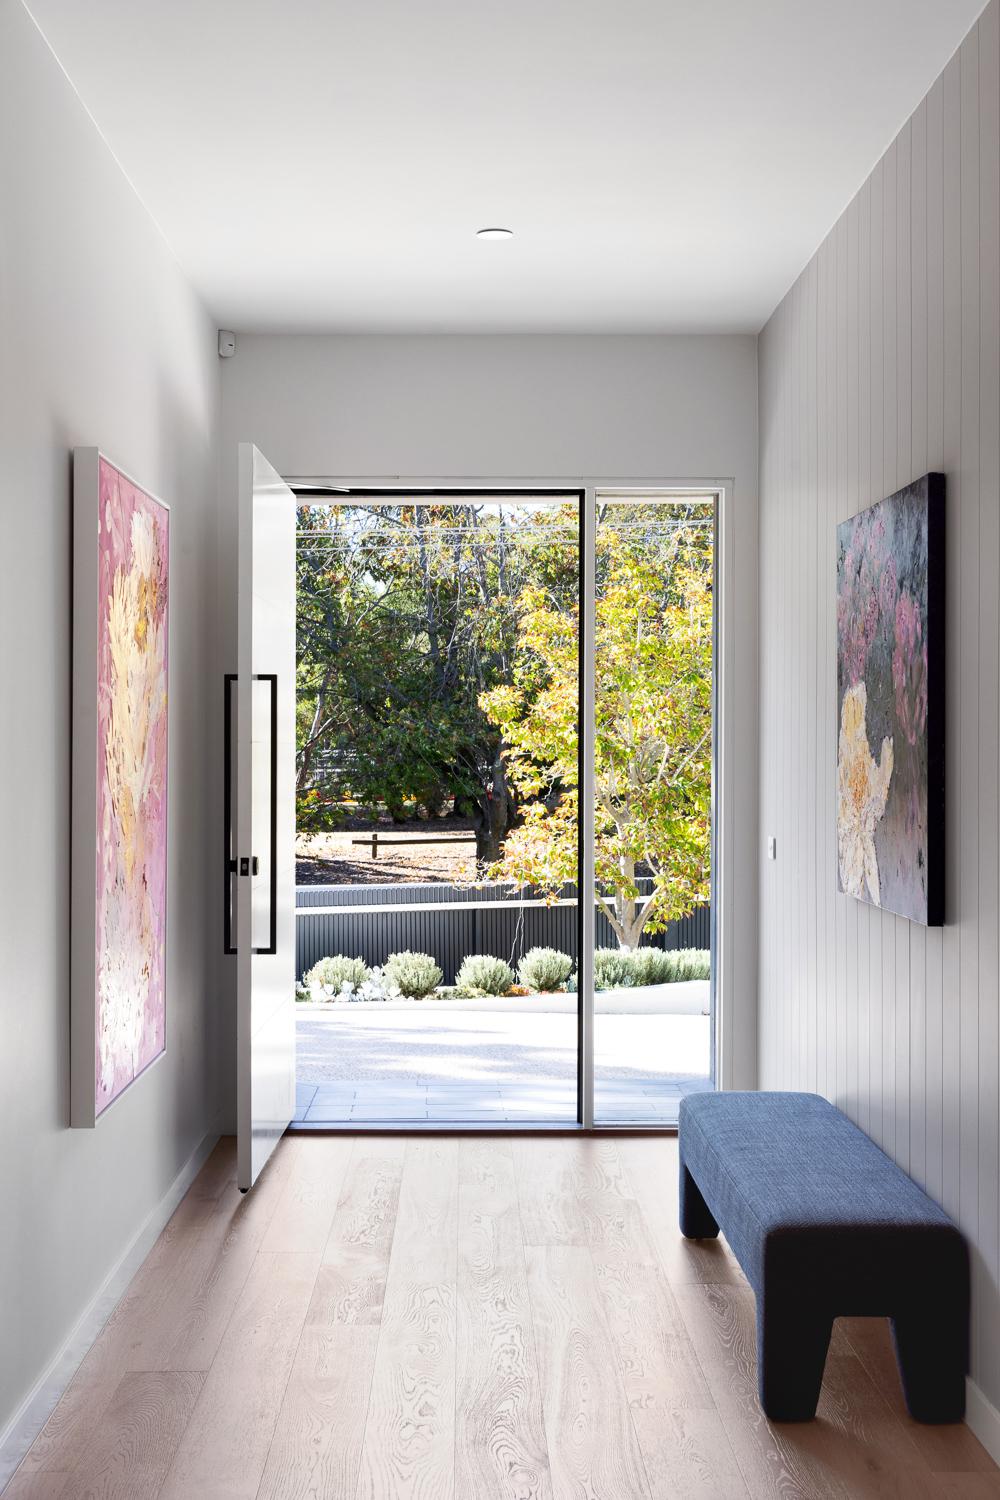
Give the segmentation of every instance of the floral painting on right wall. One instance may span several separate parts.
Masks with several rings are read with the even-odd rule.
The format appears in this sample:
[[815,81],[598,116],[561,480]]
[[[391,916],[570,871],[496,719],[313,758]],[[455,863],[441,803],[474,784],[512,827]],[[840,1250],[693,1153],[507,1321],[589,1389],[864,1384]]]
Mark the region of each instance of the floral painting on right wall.
[[929,926],[944,922],[944,598],[945,552],[944,476],[932,472],[837,526],[838,745],[837,750],[837,821],[838,887],[842,892]]

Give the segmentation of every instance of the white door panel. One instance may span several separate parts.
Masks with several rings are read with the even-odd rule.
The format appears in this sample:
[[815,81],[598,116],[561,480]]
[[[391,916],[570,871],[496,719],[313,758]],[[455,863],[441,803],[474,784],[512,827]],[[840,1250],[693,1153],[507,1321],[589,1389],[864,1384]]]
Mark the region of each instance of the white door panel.
[[294,774],[295,587],[295,502],[291,491],[252,444],[239,445],[239,539],[238,662],[235,709],[235,882],[236,896],[238,1178],[242,1191],[251,1187],[294,1114],[295,1084],[294,952],[295,948]]

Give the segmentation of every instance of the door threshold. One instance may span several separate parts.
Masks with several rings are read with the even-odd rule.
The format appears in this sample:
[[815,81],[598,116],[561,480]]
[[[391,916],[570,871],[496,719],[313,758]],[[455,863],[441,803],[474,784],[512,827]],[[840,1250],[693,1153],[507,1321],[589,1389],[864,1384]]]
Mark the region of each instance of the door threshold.
[[677,1125],[643,1124],[634,1122],[599,1124],[589,1127],[571,1123],[519,1122],[475,1123],[418,1121],[393,1123],[365,1122],[319,1122],[294,1121],[287,1127],[286,1134],[409,1136],[415,1134],[474,1136],[510,1135],[521,1136],[549,1135],[580,1136],[657,1136],[676,1137]]

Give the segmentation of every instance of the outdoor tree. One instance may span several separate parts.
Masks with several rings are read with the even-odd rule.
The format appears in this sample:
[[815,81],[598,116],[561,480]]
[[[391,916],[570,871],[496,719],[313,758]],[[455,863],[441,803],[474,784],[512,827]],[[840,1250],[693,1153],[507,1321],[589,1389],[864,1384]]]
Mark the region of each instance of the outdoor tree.
[[[597,899],[623,948],[637,947],[643,932],[656,932],[709,898],[712,710],[712,528],[676,506],[651,516],[652,508],[636,506],[603,513],[597,536],[595,806]],[[578,608],[557,609],[543,591],[529,582],[519,596],[519,645],[510,679],[482,694],[482,707],[503,735],[507,776],[519,801],[519,823],[509,834],[490,874],[555,895],[566,882],[576,882],[578,865],[578,723],[579,719]],[[638,878],[651,876],[652,892],[642,894]]]
[[297,793],[299,829],[334,827],[339,798],[347,796],[368,807],[383,803],[395,819],[414,801],[433,814],[449,803],[474,826],[480,866],[497,859],[517,812],[501,749],[502,735],[480,705],[481,695],[511,676],[519,626],[518,599],[530,578],[556,609],[576,585],[575,542],[568,518],[551,509],[515,512],[497,505],[408,503],[388,506],[312,506],[299,508]]

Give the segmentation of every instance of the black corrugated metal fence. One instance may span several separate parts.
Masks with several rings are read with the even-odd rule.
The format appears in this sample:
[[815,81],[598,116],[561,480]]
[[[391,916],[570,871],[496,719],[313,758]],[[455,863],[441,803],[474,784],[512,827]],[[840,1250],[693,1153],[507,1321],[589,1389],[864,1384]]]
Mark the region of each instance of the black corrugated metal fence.
[[[396,886],[367,886],[301,887],[297,888],[296,971],[297,979],[322,957],[340,954],[362,958],[369,966],[381,965],[392,952],[408,949],[431,954],[443,971],[445,983],[452,983],[464,956],[484,954],[502,958],[515,967],[525,952],[533,946],[550,946],[577,958],[578,921],[574,887],[565,887],[557,905],[521,897],[513,888],[499,884],[461,887],[439,884],[403,884]],[[645,941],[650,945],[669,949],[710,947],[710,907],[704,906]],[[609,921],[597,912],[597,946],[618,946]]]

